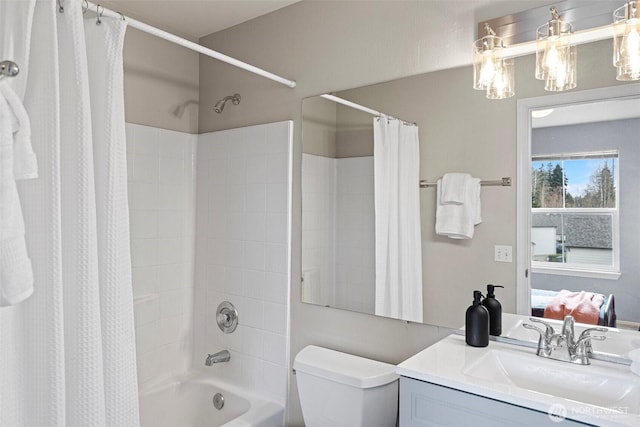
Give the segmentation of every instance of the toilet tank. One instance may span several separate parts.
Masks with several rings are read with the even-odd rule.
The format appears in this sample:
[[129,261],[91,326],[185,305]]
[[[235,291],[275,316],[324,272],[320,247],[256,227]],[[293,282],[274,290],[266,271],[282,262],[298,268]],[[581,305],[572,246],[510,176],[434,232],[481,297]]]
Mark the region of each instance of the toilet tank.
[[396,366],[312,345],[304,348],[297,355],[294,362],[298,391],[306,427],[372,427],[396,427],[398,404],[398,376],[395,372]]

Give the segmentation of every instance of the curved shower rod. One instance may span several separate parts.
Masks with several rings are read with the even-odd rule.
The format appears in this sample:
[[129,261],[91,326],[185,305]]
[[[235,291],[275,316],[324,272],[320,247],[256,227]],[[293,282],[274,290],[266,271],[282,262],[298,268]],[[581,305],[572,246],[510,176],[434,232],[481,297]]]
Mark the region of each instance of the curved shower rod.
[[132,18],[126,17],[122,14],[111,10],[91,2],[86,2],[92,10],[96,10],[100,6],[100,16],[126,20],[129,26],[187,48],[199,53],[224,62],[253,73],[277,82],[292,88],[296,87],[296,82],[282,77],[257,67],[221,53],[175,35]]

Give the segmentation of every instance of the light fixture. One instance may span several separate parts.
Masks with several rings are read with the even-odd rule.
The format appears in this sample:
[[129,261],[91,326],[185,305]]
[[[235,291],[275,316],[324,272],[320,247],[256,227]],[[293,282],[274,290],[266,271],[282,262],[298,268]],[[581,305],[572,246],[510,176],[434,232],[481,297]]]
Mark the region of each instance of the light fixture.
[[614,40],[613,64],[617,69],[616,79],[623,81],[640,80],[640,2],[636,1],[630,1],[623,6],[615,10],[613,14]]
[[544,89],[548,91],[562,91],[575,88],[577,84],[576,60],[577,54],[576,46],[571,44],[572,25],[562,21],[556,8],[551,8],[552,19],[537,29],[536,71],[535,78],[545,81]]
[[513,60],[504,58],[503,55],[504,46],[503,39],[497,35],[486,22],[484,28],[487,34],[480,39],[475,41],[473,48],[474,79],[473,88],[477,90],[485,90],[487,99],[502,99],[510,97],[514,95]]

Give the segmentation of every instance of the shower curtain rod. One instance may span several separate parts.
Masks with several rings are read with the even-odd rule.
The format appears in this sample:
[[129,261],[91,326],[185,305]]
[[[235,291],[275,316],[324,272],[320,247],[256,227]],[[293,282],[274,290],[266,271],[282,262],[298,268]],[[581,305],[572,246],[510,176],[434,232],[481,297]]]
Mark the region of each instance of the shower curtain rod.
[[296,87],[296,82],[282,77],[267,71],[208,48],[147,24],[106,8],[100,5],[88,1],[89,8],[100,16],[126,20],[129,26],[192,50],[207,56],[224,62],[253,73],[280,83],[291,88]]
[[323,94],[319,96],[321,97],[346,106],[365,112],[378,117],[382,116],[386,116],[390,119],[400,120],[406,124],[411,125],[416,125],[416,123],[408,122],[388,115],[372,109],[336,96],[329,94]]

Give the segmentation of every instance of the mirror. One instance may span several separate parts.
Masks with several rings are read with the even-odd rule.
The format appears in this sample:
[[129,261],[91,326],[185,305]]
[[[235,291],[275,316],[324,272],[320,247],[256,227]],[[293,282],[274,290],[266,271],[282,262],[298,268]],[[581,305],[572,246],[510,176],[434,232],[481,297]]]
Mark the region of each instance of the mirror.
[[640,244],[636,237],[639,233],[640,194],[636,185],[640,164],[640,148],[637,143],[640,132],[640,85],[635,84],[562,95],[547,99],[526,100],[519,106],[518,117],[520,124],[531,122],[531,132],[519,135],[519,164],[526,166],[531,179],[520,182],[519,216],[529,223],[529,233],[523,233],[523,241],[519,243],[519,252],[529,252],[531,273],[520,285],[526,293],[531,288],[531,305],[525,304],[551,317],[556,307],[547,307],[549,296],[563,290],[591,292],[604,296],[593,304],[602,310],[589,312],[583,322],[638,330],[640,297],[636,283],[640,270],[637,261],[640,257]]
[[[302,241],[303,302],[372,313],[374,273],[373,228],[372,116],[313,96],[303,101],[303,150]],[[337,96],[419,125],[420,145],[420,178],[432,183],[447,172],[466,172],[483,180],[496,180],[502,177],[517,178],[516,109],[518,99],[550,95],[533,76],[535,58],[527,56],[515,60],[516,96],[505,100],[493,101],[485,99],[484,94],[471,88],[472,70],[471,66],[433,72],[360,88],[336,92]],[[435,188],[420,189],[424,323],[458,329],[464,323],[464,312],[471,302],[474,288],[485,292],[487,283],[504,285],[496,294],[506,313],[516,313],[516,198],[516,186],[510,187],[482,187],[482,223],[476,227],[473,239],[457,241],[435,234]],[[611,65],[611,40],[578,46],[578,87],[575,91],[626,84],[615,81],[615,70]],[[513,250],[513,262],[495,262],[495,246],[510,246]],[[345,222],[338,225],[333,218]],[[310,197],[309,188],[316,194]]]

